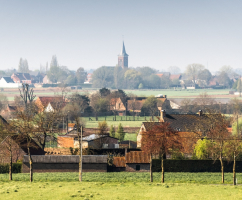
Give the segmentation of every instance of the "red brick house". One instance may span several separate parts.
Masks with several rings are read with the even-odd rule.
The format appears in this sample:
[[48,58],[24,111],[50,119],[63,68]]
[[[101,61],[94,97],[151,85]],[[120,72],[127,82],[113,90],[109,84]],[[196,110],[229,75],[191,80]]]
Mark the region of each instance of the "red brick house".
[[173,129],[178,131],[179,134],[182,138],[181,142],[182,142],[183,147],[184,151],[183,153],[187,154],[191,154],[193,151],[193,147],[194,145],[197,141],[197,134],[199,131],[199,125],[200,127],[202,121],[206,120],[206,115],[203,115],[201,110],[198,114],[167,114],[163,109],[161,112],[161,117],[160,122],[143,122],[143,123],[137,136],[137,147],[140,148],[142,147],[142,135],[149,131],[156,125],[162,124],[164,122],[168,122]]
[[28,73],[13,73],[11,77],[14,82],[17,83],[23,83],[32,84],[32,80],[30,74]]
[[43,112],[46,108],[50,102],[63,102],[63,98],[62,97],[48,96],[44,97],[46,96],[42,96],[38,97],[35,101],[35,103],[39,109],[40,112]]
[[125,104],[121,99],[122,98],[112,98],[110,101],[110,110],[116,112],[121,116],[123,116],[125,113],[126,109]]

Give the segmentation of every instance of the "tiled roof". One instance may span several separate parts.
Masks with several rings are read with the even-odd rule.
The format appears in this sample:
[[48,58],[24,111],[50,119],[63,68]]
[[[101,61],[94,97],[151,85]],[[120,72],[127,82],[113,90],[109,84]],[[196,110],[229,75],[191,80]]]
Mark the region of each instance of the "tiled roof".
[[4,80],[8,83],[14,83],[14,82],[11,77],[3,77],[1,78],[6,79]]
[[116,167],[126,167],[125,157],[114,157],[113,160],[113,165]]
[[147,153],[143,151],[132,151],[126,154],[126,163],[150,163],[150,155]]
[[174,75],[170,75],[170,80],[180,79],[181,77],[181,75],[179,74],[172,74]]
[[155,74],[161,78],[163,75],[164,74]]
[[[188,131],[192,131],[198,124],[202,122],[202,120],[206,119],[206,115],[199,116],[198,114],[167,114],[163,117],[164,121],[170,123],[170,126],[175,130],[181,131],[183,132]],[[163,122],[143,122],[144,125],[147,132],[153,128],[153,126],[162,124]]]
[[74,127],[75,125],[75,123],[68,123],[68,127]]
[[38,97],[38,98],[41,102],[44,107],[45,107],[51,102],[59,102],[63,101],[63,98],[62,97],[58,97],[50,96],[52,97],[48,96],[50,97],[45,97],[41,96],[43,97]]

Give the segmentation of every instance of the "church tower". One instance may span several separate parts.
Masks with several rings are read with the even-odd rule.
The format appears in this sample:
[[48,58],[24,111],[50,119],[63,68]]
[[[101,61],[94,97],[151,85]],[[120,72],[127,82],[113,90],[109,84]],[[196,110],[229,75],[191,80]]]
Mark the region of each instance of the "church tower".
[[130,56],[126,53],[125,48],[124,42],[123,41],[123,45],[121,51],[121,52],[118,56],[118,66],[124,68],[128,68],[128,56]]

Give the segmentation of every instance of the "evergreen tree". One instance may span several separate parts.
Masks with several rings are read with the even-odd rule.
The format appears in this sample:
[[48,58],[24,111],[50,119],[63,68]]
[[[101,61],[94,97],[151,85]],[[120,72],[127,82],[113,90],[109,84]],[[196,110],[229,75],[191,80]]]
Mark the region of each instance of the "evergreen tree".
[[111,125],[110,130],[110,135],[111,137],[115,137],[115,130],[113,125]]
[[120,142],[122,142],[124,139],[125,135],[123,127],[121,123],[120,123],[118,127],[117,134],[117,136]]

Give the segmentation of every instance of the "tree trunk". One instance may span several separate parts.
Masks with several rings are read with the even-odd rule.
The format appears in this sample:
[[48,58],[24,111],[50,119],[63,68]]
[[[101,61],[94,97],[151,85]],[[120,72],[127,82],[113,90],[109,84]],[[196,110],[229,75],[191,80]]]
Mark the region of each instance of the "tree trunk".
[[27,141],[28,143],[28,152],[29,160],[30,174],[30,182],[34,181],[33,180],[33,165],[32,167],[33,163],[32,159],[29,145],[29,141]]
[[236,160],[235,151],[234,153],[234,157],[233,170],[233,185],[236,185],[236,168],[235,170],[236,164]]
[[[32,158],[30,152],[29,154],[29,158],[30,172],[30,182],[33,182],[33,163]],[[29,148],[28,147],[28,149],[29,149]]]
[[164,183],[164,155],[162,155],[161,158],[161,165],[162,173],[162,177],[161,182]]
[[222,179],[222,183],[224,183],[224,167],[221,153],[220,155],[220,159],[221,167]]
[[153,177],[152,164],[152,154],[150,154],[150,182],[153,182]]
[[10,156],[9,169],[9,179],[11,182],[12,178],[12,149],[10,149]]
[[79,148],[79,181],[82,182],[82,125],[81,128],[81,136],[78,131]]

